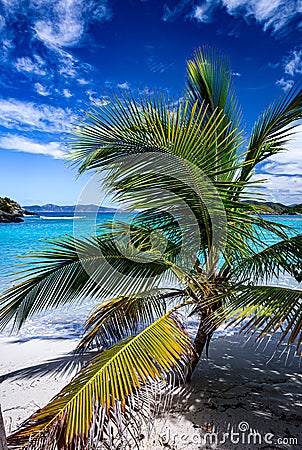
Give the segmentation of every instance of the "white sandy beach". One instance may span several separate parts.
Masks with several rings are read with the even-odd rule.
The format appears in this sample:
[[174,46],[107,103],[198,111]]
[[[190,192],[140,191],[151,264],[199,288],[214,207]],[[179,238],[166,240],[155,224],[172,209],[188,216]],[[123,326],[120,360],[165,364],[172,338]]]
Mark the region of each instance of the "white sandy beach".
[[[302,387],[301,358],[292,351],[287,358],[282,346],[273,357],[274,343],[269,343],[265,349],[263,343],[256,348],[254,341],[247,341],[241,334],[213,340],[210,350],[210,358],[202,360],[188,388],[187,393],[178,398],[178,402],[166,418],[157,420],[154,433],[149,441],[142,440],[141,449],[228,449],[298,449],[302,447]],[[76,345],[76,341],[69,339],[58,339],[18,341],[16,337],[0,338],[1,370],[1,405],[7,432],[11,432],[34,411],[48,402],[67,382],[71,374],[63,378],[57,374],[50,374],[49,370],[69,361],[68,354]],[[256,436],[254,430],[258,432]]]

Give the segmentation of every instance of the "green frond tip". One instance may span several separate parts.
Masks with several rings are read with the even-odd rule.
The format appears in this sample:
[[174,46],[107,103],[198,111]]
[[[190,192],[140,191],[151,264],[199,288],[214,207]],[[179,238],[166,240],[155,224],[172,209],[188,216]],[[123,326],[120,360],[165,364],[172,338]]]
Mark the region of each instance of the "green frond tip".
[[225,294],[225,303],[223,313],[223,318],[219,310],[217,316],[212,318],[218,327],[222,322],[229,320],[228,326],[242,324],[242,330],[251,333],[257,333],[259,340],[268,335],[279,333],[279,344],[286,340],[290,344],[296,344],[297,349],[302,345],[302,323],[301,319],[302,307],[302,291],[298,289],[294,289],[274,286],[258,286],[249,285],[242,286]]
[[241,279],[253,279],[254,283],[266,282],[274,277],[278,277],[282,274],[286,272],[293,276],[298,282],[301,276],[302,262],[302,235],[298,235],[291,238],[283,240],[265,248],[260,251],[242,259],[238,258],[236,265],[231,272],[231,276],[237,280]]
[[[144,416],[142,408],[153,405],[146,418],[156,410],[156,401],[154,396],[157,382],[166,381],[170,371],[181,376],[185,371],[188,357],[191,351],[191,341],[189,336],[184,332],[173,310],[160,318],[136,336],[122,341],[97,356],[46,406],[37,412],[26,421],[15,434],[9,437],[9,445],[23,446],[30,438],[29,449],[44,450],[56,448],[70,450],[75,448],[79,450],[93,448],[92,443],[102,442],[108,439],[111,443],[123,433],[123,418],[127,417],[128,428],[132,423],[134,428],[130,433],[135,437],[135,421],[128,420],[137,412],[140,395],[145,400],[150,393],[149,402],[141,402],[140,417]],[[152,382],[152,391],[148,392],[148,386]]]
[[245,166],[242,170],[240,179],[245,179],[249,177],[253,169],[258,163],[279,152],[285,150],[290,139],[292,138],[296,128],[300,123],[302,116],[302,83],[295,85],[286,93],[270,105],[257,120],[253,128],[245,159]]

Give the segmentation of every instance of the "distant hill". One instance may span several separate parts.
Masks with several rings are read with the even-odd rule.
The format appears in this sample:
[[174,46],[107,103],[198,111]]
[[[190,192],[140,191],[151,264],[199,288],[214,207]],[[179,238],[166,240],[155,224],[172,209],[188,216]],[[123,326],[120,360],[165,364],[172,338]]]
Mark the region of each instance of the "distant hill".
[[263,202],[251,201],[249,202],[245,202],[252,205],[256,205],[259,206],[264,207],[267,209],[266,214],[287,215],[297,215],[302,214],[302,204],[298,204],[290,206],[285,205],[281,203],[275,202]]
[[[46,204],[44,205],[28,205],[23,207],[23,211],[26,211],[30,213],[34,213],[40,215],[44,213],[59,213],[74,214],[75,212],[80,213],[96,213],[97,211],[106,213],[110,212],[114,212],[117,210],[114,208],[110,208],[102,206],[98,207],[99,206],[93,204],[81,205],[64,205]],[[297,204],[289,206],[276,202],[263,202],[251,201],[249,202],[244,202],[252,205],[264,207],[267,210],[262,212],[265,214],[288,215],[297,215],[302,214],[302,204]],[[20,209],[22,209],[20,205],[17,204]]]
[[22,216],[26,215],[32,215],[32,213],[21,207],[20,204],[13,200],[7,197],[0,197],[0,223],[12,223],[23,222]]
[[285,205],[281,203],[269,202],[265,202],[249,201],[251,202],[246,202],[250,204],[259,206],[264,207],[268,209],[268,213],[275,214],[283,214],[283,213],[288,207]]
[[46,204],[44,205],[33,205],[23,206],[27,210],[38,214],[49,213],[67,213],[72,214],[76,211],[78,213],[94,213],[98,211],[101,212],[114,212],[117,210],[113,208],[102,207],[104,206],[97,207],[99,206],[93,204],[81,205],[64,205]]
[[292,215],[299,214],[297,215],[302,214],[302,204],[297,204],[299,205],[295,205],[293,206],[287,207],[286,212],[286,214],[290,214]]

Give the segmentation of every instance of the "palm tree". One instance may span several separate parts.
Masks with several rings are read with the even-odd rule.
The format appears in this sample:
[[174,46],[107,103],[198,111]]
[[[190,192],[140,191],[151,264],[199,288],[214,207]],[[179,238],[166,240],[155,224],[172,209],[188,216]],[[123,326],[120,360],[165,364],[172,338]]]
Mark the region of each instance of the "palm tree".
[[[268,282],[286,273],[298,279],[301,271],[302,237],[291,230],[262,216],[264,208],[250,201],[259,198],[259,184],[253,177],[255,167],[269,157],[284,150],[302,114],[302,90],[296,87],[270,105],[257,120],[247,142],[241,123],[241,114],[231,81],[231,70],[228,60],[217,51],[201,47],[187,66],[186,88],[183,99],[175,103],[161,95],[134,97],[130,94],[111,94],[107,104],[95,104],[76,127],[72,139],[71,159],[81,173],[90,170],[105,176],[105,187],[115,200],[125,203],[134,216],[128,221],[102,225],[96,235],[88,238],[64,237],[51,242],[39,251],[29,255],[33,264],[21,273],[17,284],[1,295],[0,323],[4,327],[13,321],[14,328],[19,329],[27,318],[38,312],[68,303],[73,304],[91,296],[99,303],[87,320],[78,351],[85,352],[97,347],[98,353],[51,402],[28,419],[9,439],[9,445],[34,449],[72,449],[125,448],[128,441],[138,445],[141,428],[149,423],[160,408],[158,399],[167,401],[179,380],[190,379],[204,349],[219,325],[229,320],[261,338],[281,330],[281,340],[301,345],[302,290],[274,286]],[[185,316],[198,316],[199,324],[195,337],[190,337],[185,328]],[[276,239],[271,246],[264,245],[269,236]]]

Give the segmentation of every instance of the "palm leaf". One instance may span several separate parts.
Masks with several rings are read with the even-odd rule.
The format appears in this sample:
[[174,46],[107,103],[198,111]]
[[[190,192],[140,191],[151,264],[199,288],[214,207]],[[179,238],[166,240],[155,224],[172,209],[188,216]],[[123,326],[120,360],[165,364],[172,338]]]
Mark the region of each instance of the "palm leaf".
[[302,90],[300,85],[296,85],[280,99],[271,104],[258,119],[253,128],[245,159],[245,164],[240,175],[240,179],[247,179],[250,175],[255,165],[278,152],[286,150],[286,145],[293,134],[294,129],[300,123],[298,122],[302,117]]
[[298,235],[269,246],[258,252],[244,259],[237,261],[235,267],[230,271],[230,275],[238,279],[253,279],[254,283],[265,282],[274,277],[279,277],[281,273],[285,273],[286,272],[298,278],[302,267],[302,235]]
[[[225,303],[223,313],[224,314],[223,321],[230,320],[229,325],[244,323],[242,330],[249,332],[258,333],[258,338],[263,338],[268,335],[280,331],[281,335],[279,343],[286,339],[290,343],[296,343],[297,348],[302,344],[302,290],[271,286],[257,286],[249,285],[239,287],[233,292],[225,293]],[[218,326],[221,322],[221,317],[218,310],[215,318],[211,318]]]
[[176,279],[169,265],[157,254],[150,251],[146,252],[130,244],[125,244],[107,236],[99,236],[84,240],[76,239],[68,236],[50,242],[38,252],[29,253],[30,267],[18,273],[18,283],[0,295],[0,323],[3,328],[14,318],[14,328],[20,328],[26,319],[33,314],[69,303],[82,301],[88,297],[100,299],[117,292],[119,287],[121,294],[129,294],[151,288],[162,279]]
[[[29,448],[33,450],[41,449],[46,450],[54,448],[57,443],[59,449],[79,449],[94,448],[100,441],[104,441],[106,437],[112,444],[115,433],[118,439],[123,432],[120,428],[123,415],[130,420],[132,413],[137,412],[135,406],[141,390],[146,395],[143,389],[149,382],[155,381],[166,380],[168,373],[172,370],[181,375],[185,368],[185,361],[191,350],[191,341],[178,322],[172,310],[152,324],[136,336],[125,340],[98,355],[45,407],[29,418],[16,433],[9,437],[9,443],[13,445],[22,446],[30,439]],[[105,420],[117,427],[114,431],[110,430],[110,426],[104,426]],[[137,443],[139,437],[133,432]]]
[[185,293],[177,289],[166,292],[163,290],[158,289],[153,291],[139,293],[131,296],[123,296],[107,300],[100,304],[96,308],[88,318],[85,325],[85,333],[80,343],[77,348],[81,351],[85,351],[93,345],[95,345],[99,348],[105,348],[124,338],[137,333],[139,329],[143,328],[151,323],[166,312],[167,306],[167,301],[171,302],[173,299],[182,297]]
[[[241,130],[241,112],[232,83],[231,76],[232,73],[229,59],[224,55],[215,49],[205,46],[196,49],[193,60],[189,60],[187,64],[187,83],[185,93],[185,97],[189,99],[191,106],[195,101],[200,106],[204,103],[208,108],[207,114],[211,113],[216,109],[224,112],[224,118],[217,133],[222,135],[225,139],[227,152],[225,150],[224,161],[225,167],[229,167],[229,172],[227,179],[233,179],[236,170],[232,161],[232,157],[236,155],[237,148],[242,144],[241,139],[234,140],[230,140],[230,132],[237,130]],[[217,163],[215,155],[212,159],[213,163]],[[229,124],[228,129],[224,128]],[[219,173],[217,177],[219,180]]]
[[[241,131],[232,127],[223,110],[214,109],[207,117],[208,105],[195,103],[190,109],[188,100],[173,106],[162,97],[149,98],[145,97],[136,102],[131,94],[124,94],[120,99],[116,94],[112,94],[111,101],[106,105],[97,104],[89,111],[75,130],[72,143],[73,150],[70,155],[71,160],[80,165],[80,172],[90,168],[106,170],[117,169],[122,158],[137,154],[160,152],[165,155],[175,155],[198,166],[202,170],[210,176],[218,166],[223,173],[231,170],[230,166],[235,160],[239,163],[236,150],[242,141]],[[112,179],[107,184],[112,184]]]

